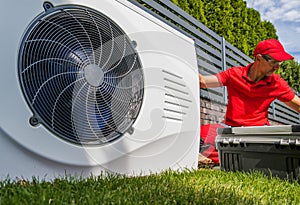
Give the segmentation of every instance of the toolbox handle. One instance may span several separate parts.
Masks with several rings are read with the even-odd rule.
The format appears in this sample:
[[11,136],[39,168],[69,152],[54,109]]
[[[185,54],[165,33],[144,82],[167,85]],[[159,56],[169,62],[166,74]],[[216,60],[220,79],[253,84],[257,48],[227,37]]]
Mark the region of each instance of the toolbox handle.
[[224,145],[233,145],[250,144],[252,143],[257,144],[261,143],[262,144],[273,144],[283,146],[293,146],[300,147],[300,139],[286,139],[282,138],[275,141],[273,140],[266,140],[268,139],[258,141],[251,138],[246,139],[244,138],[227,137],[223,138],[217,137],[216,143],[220,143]]

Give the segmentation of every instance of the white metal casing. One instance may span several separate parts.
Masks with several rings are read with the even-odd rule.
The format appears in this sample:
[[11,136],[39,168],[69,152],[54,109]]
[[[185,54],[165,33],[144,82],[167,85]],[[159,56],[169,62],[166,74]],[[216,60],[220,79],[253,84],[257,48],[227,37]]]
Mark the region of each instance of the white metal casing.
[[[0,162],[0,175],[2,179],[8,176],[12,178],[24,178],[29,179],[33,176],[50,179],[68,174],[84,176],[97,175],[105,171],[130,175],[141,175],[159,172],[169,169],[190,169],[197,168],[199,139],[199,92],[198,75],[195,50],[193,41],[174,29],[163,23],[144,11],[124,0],[92,0],[88,1],[80,0],[57,0],[49,1],[55,6],[67,4],[82,5],[95,9],[109,17],[123,29],[131,40],[137,41],[137,50],[143,66],[144,78],[144,98],[138,118],[133,125],[133,134],[126,133],[119,139],[111,143],[95,147],[74,145],[59,138],[47,130],[44,126],[32,127],[28,122],[32,114],[22,94],[18,77],[18,68],[17,61],[20,43],[26,28],[35,17],[44,11],[43,6],[43,1],[36,0],[24,1],[10,1],[6,0],[1,2],[0,23],[1,27],[0,52],[2,76],[0,81],[1,85],[0,146],[1,151]],[[178,110],[178,112],[168,112],[167,109]],[[171,97],[165,93],[177,96],[180,98]],[[173,118],[181,119],[183,121],[173,120]]]

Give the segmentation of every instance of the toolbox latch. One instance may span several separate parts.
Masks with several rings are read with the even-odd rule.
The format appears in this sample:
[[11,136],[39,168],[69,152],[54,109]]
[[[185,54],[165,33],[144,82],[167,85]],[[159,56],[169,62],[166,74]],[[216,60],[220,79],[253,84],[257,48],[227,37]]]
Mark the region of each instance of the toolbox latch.
[[293,145],[294,146],[300,146],[300,139],[280,139],[280,145],[287,146]]
[[233,145],[239,145],[241,141],[241,139],[239,138],[224,138],[222,141],[223,144],[228,145],[228,144]]
[[280,139],[280,145],[282,145],[289,146],[290,142],[290,139]]

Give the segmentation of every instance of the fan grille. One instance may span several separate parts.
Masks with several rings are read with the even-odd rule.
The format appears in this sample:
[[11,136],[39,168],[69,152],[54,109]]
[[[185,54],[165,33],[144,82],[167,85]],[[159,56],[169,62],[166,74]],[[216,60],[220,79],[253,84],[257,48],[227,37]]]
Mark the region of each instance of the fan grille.
[[88,144],[97,145],[107,143],[120,137],[132,126],[139,112],[143,96],[143,76],[141,63],[132,43],[122,29],[113,21],[103,14],[90,8],[76,5],[53,7],[37,17],[30,25],[25,33],[21,43],[18,62],[19,79],[24,96],[33,113],[32,124],[42,124],[60,138],[78,144]]

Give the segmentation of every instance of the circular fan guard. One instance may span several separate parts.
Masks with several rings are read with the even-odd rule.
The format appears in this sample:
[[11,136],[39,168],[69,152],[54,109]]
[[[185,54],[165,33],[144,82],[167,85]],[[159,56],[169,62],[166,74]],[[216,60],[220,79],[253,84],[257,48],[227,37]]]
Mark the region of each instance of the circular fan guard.
[[143,96],[143,75],[139,58],[131,42],[126,34],[118,25],[105,15],[90,8],[72,5],[56,7],[49,4],[43,7],[47,10],[35,19],[28,28],[21,42],[18,63],[18,70],[21,87],[26,100],[33,113],[30,123],[34,125],[41,123],[49,130],[62,139],[78,144],[87,144],[97,145],[107,143],[120,137],[131,128],[139,112]]

